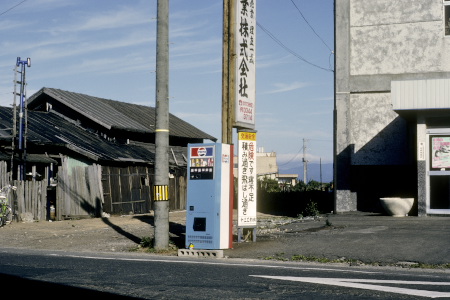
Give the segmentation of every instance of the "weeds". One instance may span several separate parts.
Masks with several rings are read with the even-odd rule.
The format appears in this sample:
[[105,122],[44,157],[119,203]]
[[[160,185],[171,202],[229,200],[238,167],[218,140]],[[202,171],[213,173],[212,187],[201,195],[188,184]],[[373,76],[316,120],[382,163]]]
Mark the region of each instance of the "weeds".
[[169,240],[169,245],[168,249],[161,250],[157,250],[153,247],[154,243],[154,238],[150,237],[142,237],[140,243],[137,247],[130,249],[130,251],[141,251],[149,253],[162,254],[172,254],[177,252],[178,248],[174,242]]
[[301,214],[304,216],[308,216],[315,217],[319,215],[320,213],[318,208],[318,204],[316,202],[312,201],[310,201],[306,206],[305,211]]
[[359,260],[353,259],[342,258],[336,259],[331,259],[324,257],[320,257],[301,255],[294,255],[289,258],[284,257],[284,253],[280,253],[262,259],[267,260],[289,261],[302,262],[328,263],[345,263],[351,266],[367,265],[376,266],[392,266],[406,268],[432,269],[450,269],[450,263],[444,264],[435,264],[415,263],[406,265],[401,263],[390,263],[390,264],[375,262],[363,262]]
[[140,242],[140,246],[144,248],[149,248],[153,246],[153,238],[149,237],[143,237]]
[[270,256],[263,259],[266,260],[272,260],[285,261],[289,261],[289,259],[284,257],[284,253],[278,253],[273,256]]

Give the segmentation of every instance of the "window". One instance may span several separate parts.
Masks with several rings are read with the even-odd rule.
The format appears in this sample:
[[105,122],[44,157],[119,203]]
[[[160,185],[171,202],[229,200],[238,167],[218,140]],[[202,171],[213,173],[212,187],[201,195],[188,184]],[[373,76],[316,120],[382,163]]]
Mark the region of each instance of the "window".
[[429,152],[430,156],[430,170],[435,171],[450,171],[450,135],[430,135],[430,144],[429,142],[430,150]]
[[444,9],[444,26],[445,34],[446,36],[450,36],[450,0],[445,0],[443,1]]

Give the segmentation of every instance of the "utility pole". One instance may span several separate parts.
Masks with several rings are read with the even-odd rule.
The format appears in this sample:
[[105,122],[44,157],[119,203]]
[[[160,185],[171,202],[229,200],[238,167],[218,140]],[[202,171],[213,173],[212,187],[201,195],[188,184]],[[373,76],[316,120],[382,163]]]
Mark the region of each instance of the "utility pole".
[[232,133],[234,122],[234,112],[235,90],[235,61],[236,57],[235,52],[235,35],[234,31],[235,25],[235,0],[223,0],[223,41],[222,72],[222,143],[229,144],[233,144]]
[[157,27],[156,72],[156,112],[155,143],[156,147],[155,160],[155,178],[153,194],[154,204],[154,249],[159,250],[169,249],[169,197],[168,193],[169,179],[169,158],[168,154],[169,146],[169,97],[168,93],[169,81],[169,33],[169,0],[157,0]]
[[321,156],[320,159],[320,189],[323,190],[323,186],[322,175],[322,167]]
[[303,139],[303,159],[302,157],[303,165],[303,180],[304,184],[307,184],[307,165],[308,161],[306,159],[306,141],[307,140]]
[[[21,163],[19,167],[19,180],[26,180],[26,150],[27,128],[27,114],[26,91],[26,66],[31,67],[31,61],[29,57],[27,60],[23,60],[19,57],[17,57],[16,66],[16,72],[19,72],[21,76],[20,82],[15,81],[14,85],[15,84],[20,83],[20,99],[19,122],[19,138],[18,143],[19,155]],[[15,139],[16,132],[15,125],[15,100],[14,102],[14,112],[13,120],[14,124],[13,129],[13,139]],[[21,67],[20,71],[17,71],[17,67]],[[12,172],[13,164],[11,166],[11,174]],[[14,146],[13,148],[13,156],[14,154]]]

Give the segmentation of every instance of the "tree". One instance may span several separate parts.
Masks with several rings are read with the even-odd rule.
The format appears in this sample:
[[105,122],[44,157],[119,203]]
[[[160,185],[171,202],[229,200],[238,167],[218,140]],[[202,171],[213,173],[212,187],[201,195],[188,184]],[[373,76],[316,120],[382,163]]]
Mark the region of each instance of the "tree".
[[258,182],[261,189],[266,191],[267,192],[277,192],[281,191],[277,180],[264,177],[265,178],[259,179],[258,178]]

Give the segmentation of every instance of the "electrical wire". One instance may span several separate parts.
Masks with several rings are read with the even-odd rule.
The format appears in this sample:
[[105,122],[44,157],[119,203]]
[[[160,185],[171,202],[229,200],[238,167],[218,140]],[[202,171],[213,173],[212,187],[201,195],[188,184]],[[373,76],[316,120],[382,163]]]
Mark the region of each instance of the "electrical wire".
[[[303,149],[303,145],[296,154],[288,161],[282,164],[278,165],[280,167],[287,165],[297,158],[300,153]],[[315,141],[328,142],[332,142],[331,140],[321,139],[314,139],[308,138],[307,141]]]
[[1,16],[12,10],[22,4],[28,0],[24,0],[22,1],[21,2],[6,10],[0,13],[0,17]]
[[268,30],[258,22],[256,22],[258,27],[264,31],[267,35],[279,45],[288,52],[302,61],[310,65],[328,72],[333,72],[333,70],[322,67],[307,60],[297,53],[290,49],[286,46],[279,40]]
[[297,158],[297,157],[300,153],[302,151],[303,147],[302,148],[301,147],[297,153],[293,158],[286,162],[282,164],[278,165],[278,167],[284,166],[290,163],[296,158]]
[[307,20],[299,8],[295,3],[293,0],[291,0],[292,4],[295,6],[297,10],[300,14],[303,19],[314,33],[322,42],[332,53],[333,51],[326,43],[317,33]]

